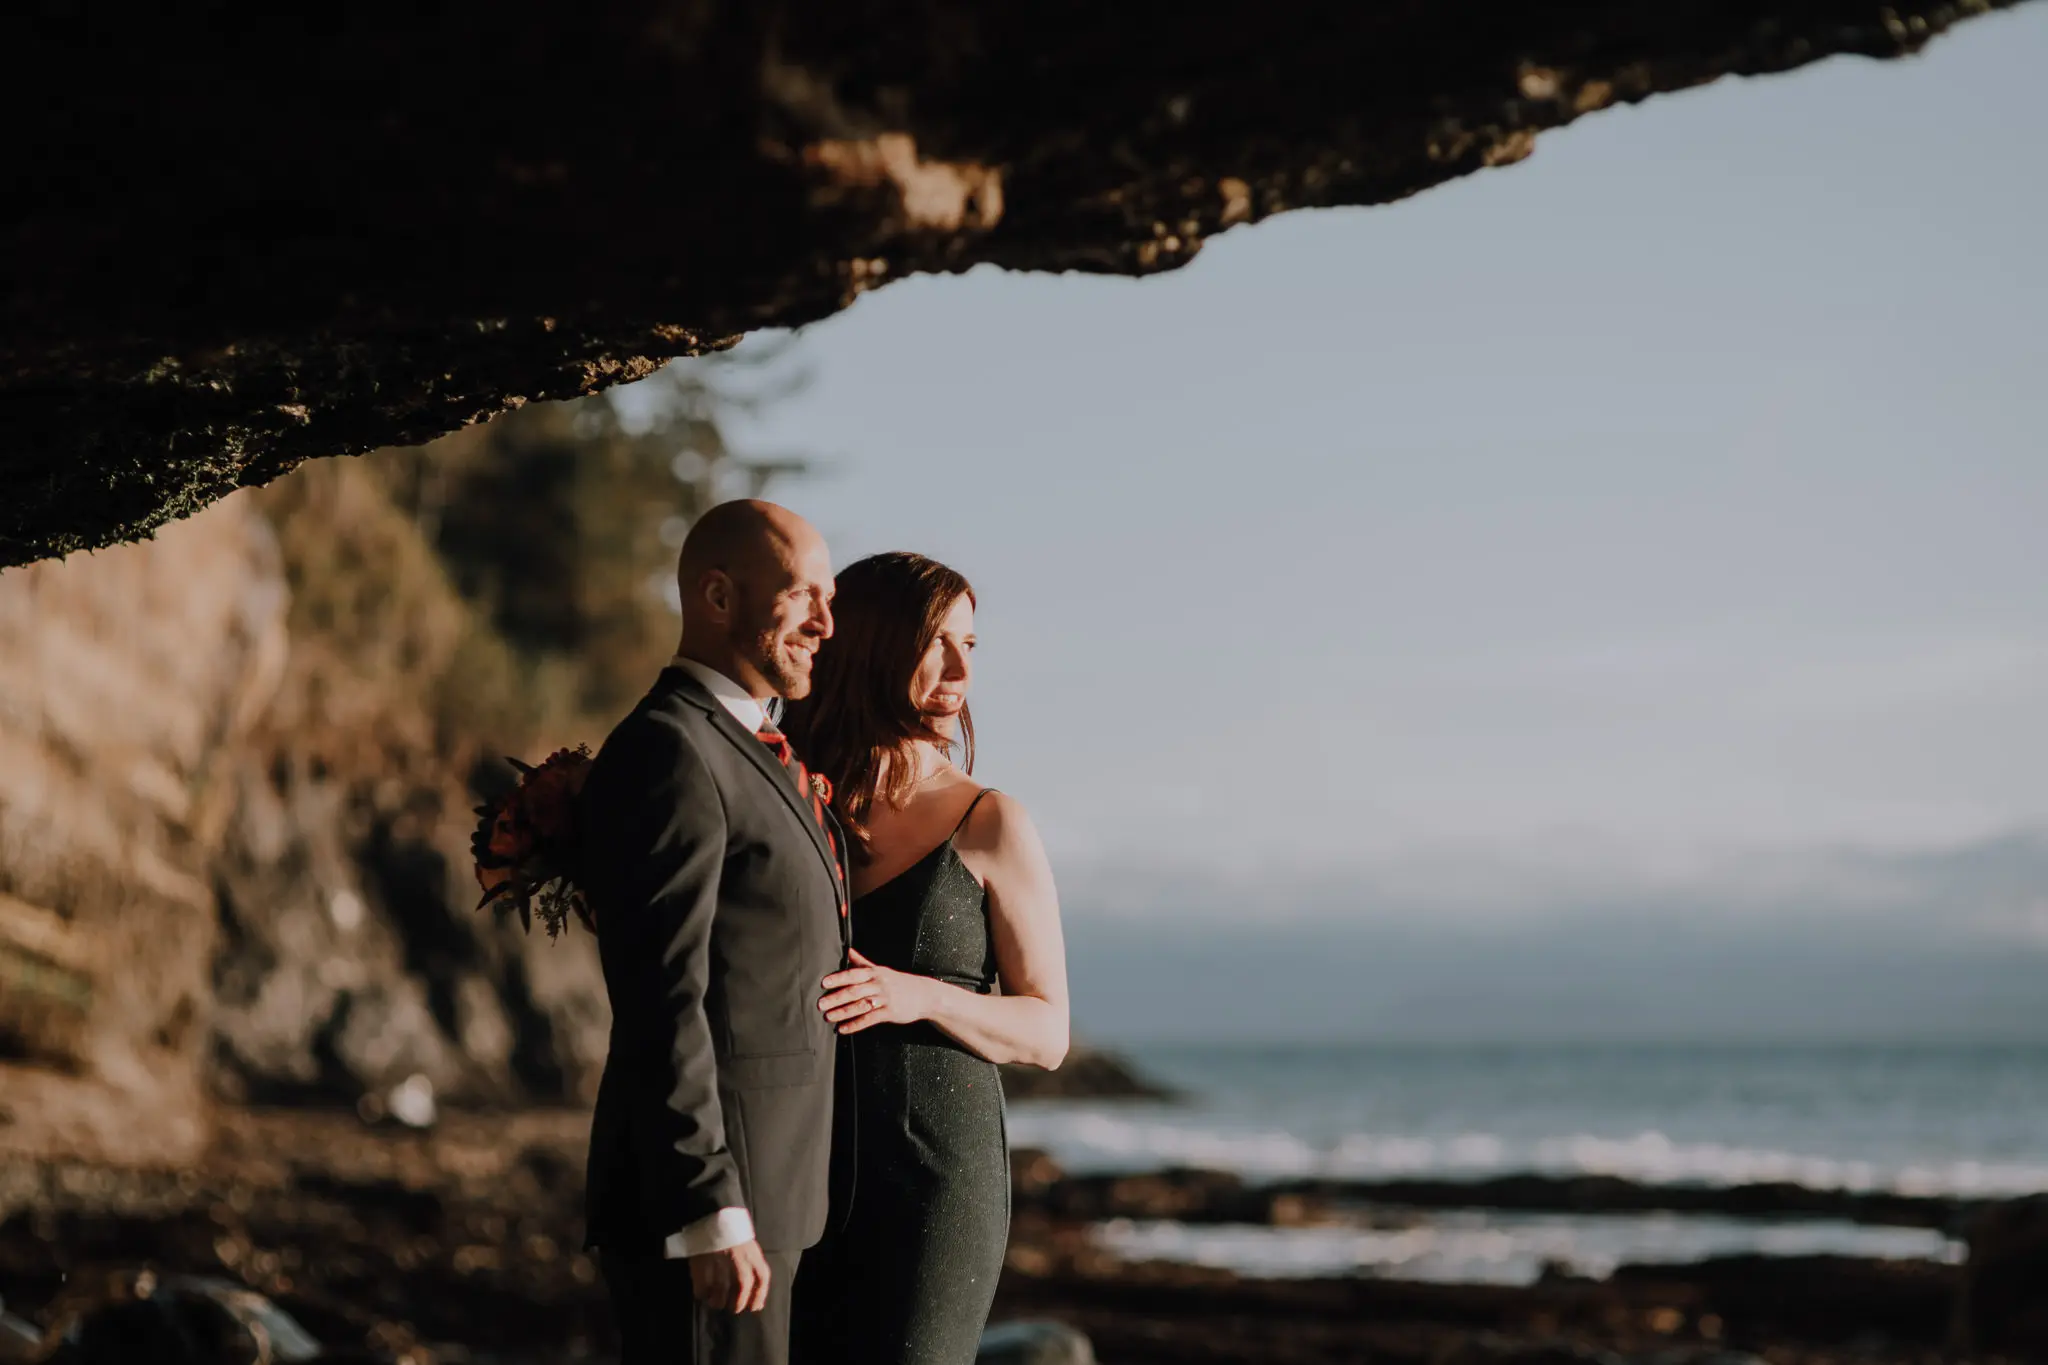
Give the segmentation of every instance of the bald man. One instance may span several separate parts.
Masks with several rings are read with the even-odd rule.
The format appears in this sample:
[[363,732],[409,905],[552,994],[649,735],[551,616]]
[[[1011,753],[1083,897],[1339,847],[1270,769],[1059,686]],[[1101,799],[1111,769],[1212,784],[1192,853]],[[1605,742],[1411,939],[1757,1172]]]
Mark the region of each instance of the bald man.
[[823,538],[797,515],[772,504],[745,500],[716,506],[691,529],[678,560],[683,620],[680,648],[653,688],[603,744],[579,800],[584,874],[613,1015],[610,1049],[593,1120],[586,1202],[588,1228],[619,1320],[623,1365],[784,1365],[788,1349],[789,1297],[801,1251],[819,1240],[829,1215],[837,1033],[816,1006],[823,978],[846,962],[846,844],[768,715],[769,700],[807,695],[814,653],[831,632],[832,571]]

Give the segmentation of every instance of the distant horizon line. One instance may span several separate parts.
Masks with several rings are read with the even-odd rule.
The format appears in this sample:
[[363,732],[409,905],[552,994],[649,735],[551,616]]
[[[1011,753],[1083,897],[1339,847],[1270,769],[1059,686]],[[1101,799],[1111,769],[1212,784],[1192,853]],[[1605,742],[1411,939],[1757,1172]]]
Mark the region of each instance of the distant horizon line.
[[1499,1038],[1409,1037],[1348,1038],[1323,1036],[1229,1038],[1168,1036],[1112,1038],[1086,1033],[1075,1041],[1075,1053],[1115,1054],[1134,1049],[1170,1048],[1249,1052],[1280,1051],[1431,1051],[1478,1050],[1503,1052],[1564,1049],[1721,1050],[1757,1052],[1774,1050],[1879,1051],[1952,1051],[1994,1049],[2048,1050],[2048,1027],[2031,1034],[1965,1035],[1927,1035],[1887,1038],[1821,1034],[1775,1037],[1661,1035],[1641,1038],[1576,1036]]

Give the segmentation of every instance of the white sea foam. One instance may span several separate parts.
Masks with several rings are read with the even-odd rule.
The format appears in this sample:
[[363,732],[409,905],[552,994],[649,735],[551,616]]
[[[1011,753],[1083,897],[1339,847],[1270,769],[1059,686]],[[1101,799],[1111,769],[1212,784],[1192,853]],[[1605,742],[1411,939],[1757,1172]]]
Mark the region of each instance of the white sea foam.
[[1012,1144],[1046,1149],[1072,1171],[1140,1170],[1182,1166],[1229,1170],[1254,1178],[1326,1177],[1356,1179],[1430,1178],[1477,1179],[1516,1173],[1616,1176],[1651,1184],[1727,1186],[1761,1182],[1789,1182],[1813,1188],[1912,1194],[2004,1197],[2048,1190],[2048,1163],[1974,1160],[1877,1162],[1701,1141],[1678,1141],[1657,1130],[1621,1135],[1582,1133],[1520,1141],[1487,1132],[1432,1136],[1392,1133],[1349,1133],[1320,1145],[1277,1127],[1216,1122],[1215,1116],[1157,1111],[1134,1115],[1099,1106],[1026,1106],[1013,1111],[1010,1124]]
[[1049,1149],[1069,1170],[1133,1170],[1175,1166],[1227,1170],[1268,1177],[1302,1176],[1320,1173],[1326,1164],[1325,1153],[1281,1131],[1219,1131],[1164,1119],[1138,1120],[1082,1108],[1019,1106],[1008,1116],[1011,1145]]
[[1287,1229],[1242,1225],[1192,1225],[1169,1222],[1118,1220],[1099,1225],[1094,1234],[1106,1249],[1129,1260],[1168,1260],[1223,1267],[1248,1275],[1277,1277],[1372,1274],[1411,1280],[1516,1284],[1534,1282],[1547,1262],[1563,1265],[1581,1274],[1602,1278],[1624,1263],[1695,1261],[1706,1257],[1754,1252],[1774,1255],[1835,1254],[1959,1263],[1964,1249],[1936,1232],[1824,1221],[1778,1224],[1667,1215],[1559,1216],[1452,1212],[1432,1216],[1414,1226],[1390,1230],[1349,1227]]

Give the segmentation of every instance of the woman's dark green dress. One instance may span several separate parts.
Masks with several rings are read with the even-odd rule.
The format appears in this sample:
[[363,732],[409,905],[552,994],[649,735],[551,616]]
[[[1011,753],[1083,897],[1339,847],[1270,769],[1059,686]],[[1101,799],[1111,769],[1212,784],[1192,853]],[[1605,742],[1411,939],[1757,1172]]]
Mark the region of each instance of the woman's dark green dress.
[[[1009,1221],[1009,1176],[1002,1093],[997,1069],[927,1022],[879,1026],[852,1035],[857,1113],[854,1193],[846,1223],[802,1257],[795,1294],[792,1360],[799,1365],[969,1365],[974,1359],[1005,1256]],[[851,911],[854,947],[879,965],[940,979],[985,994],[996,988],[996,970],[984,889],[963,864],[950,838],[906,871],[855,900]]]

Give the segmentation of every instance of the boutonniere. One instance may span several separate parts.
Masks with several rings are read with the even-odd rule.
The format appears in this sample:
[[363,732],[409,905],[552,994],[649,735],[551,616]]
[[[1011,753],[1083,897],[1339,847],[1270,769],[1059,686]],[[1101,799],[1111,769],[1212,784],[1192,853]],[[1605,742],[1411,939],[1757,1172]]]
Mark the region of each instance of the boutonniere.
[[829,805],[832,798],[832,786],[829,779],[820,774],[812,773],[810,777],[811,788],[813,793],[821,803]]

